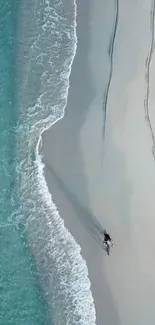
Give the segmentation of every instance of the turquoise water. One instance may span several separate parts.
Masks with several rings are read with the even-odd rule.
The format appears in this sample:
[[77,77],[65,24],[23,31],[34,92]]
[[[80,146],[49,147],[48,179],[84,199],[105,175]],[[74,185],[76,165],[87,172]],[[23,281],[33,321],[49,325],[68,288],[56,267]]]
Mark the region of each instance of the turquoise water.
[[48,309],[43,297],[42,291],[38,283],[38,279],[35,270],[34,264],[28,250],[24,244],[24,240],[21,236],[20,230],[14,224],[10,218],[18,203],[17,200],[18,196],[17,189],[17,177],[15,169],[16,161],[16,132],[15,132],[19,117],[16,105],[16,92],[14,79],[15,73],[15,67],[14,63],[15,49],[14,37],[16,25],[16,16],[18,13],[18,1],[5,0],[0,2],[0,194],[0,252],[1,256],[0,263],[0,323],[5,325],[12,324],[28,325],[32,324],[52,324],[48,322]]
[[42,161],[38,151],[38,147],[42,132],[64,115],[64,109],[66,104],[69,84],[69,77],[74,56],[76,52],[76,5],[74,0],[36,0],[1,0],[0,7],[0,149],[0,186],[1,190],[0,201],[0,244],[1,252],[0,275],[0,324],[25,325],[53,325],[95,325],[95,310],[91,293],[87,267],[80,253],[80,248],[66,229],[57,209],[53,203],[44,178]]

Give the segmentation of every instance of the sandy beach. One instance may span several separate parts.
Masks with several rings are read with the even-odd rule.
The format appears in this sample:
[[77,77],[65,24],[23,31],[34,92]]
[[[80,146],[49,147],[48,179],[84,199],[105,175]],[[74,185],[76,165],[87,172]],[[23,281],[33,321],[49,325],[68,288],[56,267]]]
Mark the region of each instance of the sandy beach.
[[[78,43],[77,52],[72,67],[68,100],[64,118],[58,122],[43,134],[43,146],[42,151],[45,164],[45,176],[53,199],[67,228],[81,247],[82,256],[86,260],[97,316],[97,325],[130,325],[155,324],[155,310],[154,306],[155,296],[155,261],[154,257],[155,245],[154,229],[155,225],[155,162],[152,150],[154,139],[153,131],[155,127],[154,98],[154,91],[153,87],[155,75],[153,69],[155,60],[152,51],[154,24],[150,30],[151,11],[155,13],[151,1],[113,1],[91,0],[86,2],[77,0],[77,33]],[[106,228],[111,235],[115,245],[108,257],[102,247],[102,228]],[[109,80],[111,80],[105,108],[104,100]],[[105,137],[103,137],[104,117],[106,111]],[[113,52],[111,45],[113,40]],[[116,17],[118,21],[116,27]]]

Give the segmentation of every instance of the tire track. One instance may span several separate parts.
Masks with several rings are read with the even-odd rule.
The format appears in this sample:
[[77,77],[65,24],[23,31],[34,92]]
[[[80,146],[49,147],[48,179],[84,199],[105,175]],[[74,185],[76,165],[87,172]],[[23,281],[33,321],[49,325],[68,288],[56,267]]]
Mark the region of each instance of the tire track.
[[114,46],[116,35],[118,23],[119,15],[119,0],[115,0],[115,4],[116,8],[115,13],[115,17],[113,30],[108,52],[110,60],[110,70],[108,83],[104,93],[103,102],[103,126],[102,130],[103,140],[103,145],[102,162],[102,166],[103,164],[104,148],[104,144],[106,132],[106,128],[107,110],[107,106],[109,91],[110,86],[112,77],[113,69],[113,60]]
[[150,86],[150,66],[154,49],[155,36],[154,33],[155,14],[155,0],[152,0],[152,3],[150,13],[150,21],[151,39],[150,48],[149,53],[147,57],[145,65],[146,67],[146,72],[145,76],[146,82],[146,96],[144,100],[144,104],[145,116],[146,121],[150,130],[151,135],[153,144],[152,147],[152,153],[155,161],[155,136],[153,130],[150,116],[149,111],[149,104]]

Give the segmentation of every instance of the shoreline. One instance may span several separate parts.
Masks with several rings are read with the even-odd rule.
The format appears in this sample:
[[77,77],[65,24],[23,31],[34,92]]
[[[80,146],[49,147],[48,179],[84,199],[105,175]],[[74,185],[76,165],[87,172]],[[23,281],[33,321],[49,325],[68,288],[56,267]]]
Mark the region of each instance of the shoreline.
[[[154,272],[155,268],[154,253],[155,243],[153,230],[155,226],[154,218],[155,212],[154,196],[155,188],[155,173],[154,160],[152,154],[152,141],[145,114],[146,93],[148,97],[147,108],[151,115],[151,120],[155,120],[154,111],[153,70],[148,71],[154,63],[154,56],[150,57],[150,45],[154,36],[150,26],[151,0],[145,3],[124,1],[119,2],[118,24],[113,59],[113,72],[108,96],[106,126],[106,133],[104,145],[104,157],[102,166],[103,150],[103,104],[104,92],[107,86],[110,68],[109,49],[114,23],[116,1],[104,3],[100,0],[92,1],[87,4],[80,0],[77,5],[77,50],[72,67],[70,78],[70,85],[64,118],[58,122],[43,134],[43,161],[46,166],[44,171],[49,190],[62,218],[66,227],[81,247],[81,253],[87,264],[92,293],[96,309],[97,325],[103,325],[103,321],[109,325],[130,325],[146,323],[153,325],[155,321],[154,301],[155,295]],[[111,235],[114,242],[114,247],[109,258],[102,249],[102,228],[106,228]],[[148,65],[148,58],[152,60]],[[150,88],[150,95],[146,92]]]
[[[58,208],[60,215],[64,220],[65,225],[81,248],[81,253],[88,267],[88,274],[91,284],[91,288],[96,310],[97,325],[101,325],[104,318],[108,324],[119,324],[117,313],[113,301],[102,265],[104,253],[102,246],[102,225],[93,214],[90,208],[89,197],[87,193],[87,180],[85,176],[84,164],[81,150],[80,137],[80,132],[85,121],[92,101],[96,94],[96,90],[90,81],[92,77],[90,74],[89,53],[91,46],[90,42],[91,32],[93,28],[93,17],[91,16],[93,11],[93,1],[87,5],[83,5],[82,0],[77,3],[77,40],[78,38],[77,51],[72,66],[67,104],[64,117],[52,126],[49,130],[44,132],[42,136],[42,140],[43,146],[42,150],[45,167],[44,173],[50,193],[52,193],[52,199]],[[101,13],[99,23],[97,27],[99,32],[101,26],[102,14],[104,7],[99,0],[96,9],[96,18],[101,8]],[[107,68],[105,81],[104,82],[106,87],[109,72]],[[103,46],[103,54],[107,56],[106,50]],[[101,97],[103,92],[103,88],[99,90]],[[107,47],[109,42],[107,37],[106,43]],[[109,33],[111,33],[112,26],[111,25]],[[62,169],[65,165],[65,170]]]

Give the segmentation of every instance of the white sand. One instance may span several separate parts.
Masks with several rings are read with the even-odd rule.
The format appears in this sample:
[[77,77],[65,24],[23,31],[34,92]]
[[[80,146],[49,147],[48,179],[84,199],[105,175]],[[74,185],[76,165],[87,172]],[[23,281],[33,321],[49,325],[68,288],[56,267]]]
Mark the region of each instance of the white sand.
[[[71,83],[65,117],[47,132],[43,136],[44,148],[44,159],[47,165],[45,172],[49,188],[53,195],[53,199],[65,221],[66,226],[71,232],[82,248],[82,253],[87,262],[94,297],[97,311],[97,325],[130,325],[155,324],[155,257],[155,163],[152,153],[152,139],[150,130],[145,117],[144,101],[147,92],[146,71],[145,63],[150,49],[151,41],[150,18],[151,1],[125,0],[119,1],[119,19],[114,49],[113,72],[108,98],[107,111],[106,136],[103,164],[102,166],[103,144],[102,132],[103,124],[103,95],[109,72],[108,49],[114,16],[114,1],[103,4],[102,0],[91,1],[91,8],[79,0],[78,33],[79,45],[71,76]],[[154,69],[155,65],[154,53],[150,69],[150,89],[149,108],[153,131],[155,131],[154,89],[155,79]],[[113,237],[115,245],[109,258],[101,248],[100,226],[105,227]],[[92,214],[97,218],[92,220]]]

